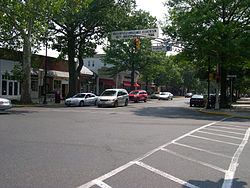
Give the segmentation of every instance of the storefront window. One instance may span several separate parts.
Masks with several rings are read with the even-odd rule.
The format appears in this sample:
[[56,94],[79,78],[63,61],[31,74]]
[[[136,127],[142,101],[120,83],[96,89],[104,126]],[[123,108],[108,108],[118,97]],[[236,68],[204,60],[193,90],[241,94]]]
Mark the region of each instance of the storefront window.
[[38,91],[38,77],[31,77],[31,90],[34,91]]
[[9,82],[9,95],[13,95],[13,82]]
[[8,81],[4,80],[2,82],[2,95],[7,95],[7,82]]
[[14,82],[14,95],[18,95],[18,82]]
[[61,80],[54,80],[54,90],[59,91],[60,91],[61,87]]

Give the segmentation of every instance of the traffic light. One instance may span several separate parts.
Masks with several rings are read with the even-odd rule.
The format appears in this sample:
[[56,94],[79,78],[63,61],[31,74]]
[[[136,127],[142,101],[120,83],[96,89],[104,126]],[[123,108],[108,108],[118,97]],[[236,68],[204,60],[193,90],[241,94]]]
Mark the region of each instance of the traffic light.
[[140,40],[139,39],[135,39],[135,49],[139,51],[140,49]]
[[213,79],[213,73],[209,73],[209,80],[212,81]]

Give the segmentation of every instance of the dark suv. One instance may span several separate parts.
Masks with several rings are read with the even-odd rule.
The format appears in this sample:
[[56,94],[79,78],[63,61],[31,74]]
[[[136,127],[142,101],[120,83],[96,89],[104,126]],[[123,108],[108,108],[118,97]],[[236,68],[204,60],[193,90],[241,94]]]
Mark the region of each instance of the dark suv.
[[147,92],[144,90],[134,90],[130,92],[129,95],[129,100],[136,102],[142,101],[146,102],[147,100],[147,96],[148,98]]

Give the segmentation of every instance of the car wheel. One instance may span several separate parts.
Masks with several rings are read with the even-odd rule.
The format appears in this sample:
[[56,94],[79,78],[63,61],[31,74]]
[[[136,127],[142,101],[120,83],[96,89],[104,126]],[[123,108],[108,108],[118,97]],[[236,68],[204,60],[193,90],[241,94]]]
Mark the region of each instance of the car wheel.
[[114,107],[117,107],[118,105],[118,101],[115,101],[114,103]]
[[128,106],[128,100],[125,101],[125,106]]
[[147,102],[147,99],[145,99],[144,102]]
[[102,107],[102,105],[100,104],[98,104],[98,107]]
[[190,104],[190,107],[192,107],[192,104]]
[[136,103],[137,103],[141,100],[139,98],[136,98]]
[[80,101],[79,106],[82,107],[84,106],[84,101]]

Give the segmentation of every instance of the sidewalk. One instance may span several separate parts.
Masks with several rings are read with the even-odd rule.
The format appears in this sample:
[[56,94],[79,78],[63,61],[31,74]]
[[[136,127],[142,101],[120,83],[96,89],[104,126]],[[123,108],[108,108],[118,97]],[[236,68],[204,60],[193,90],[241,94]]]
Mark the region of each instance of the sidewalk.
[[31,104],[27,105],[17,104],[13,104],[13,108],[24,107],[36,107],[51,106],[57,106],[64,105],[64,100],[61,100],[60,103],[50,102],[52,101],[47,101],[47,104],[39,103]]
[[205,109],[199,110],[203,113],[218,115],[221,115],[235,117],[250,118],[250,98],[247,98],[243,97],[238,100],[237,101],[237,102],[232,104],[232,108],[230,109],[221,109],[217,110],[213,109]]

